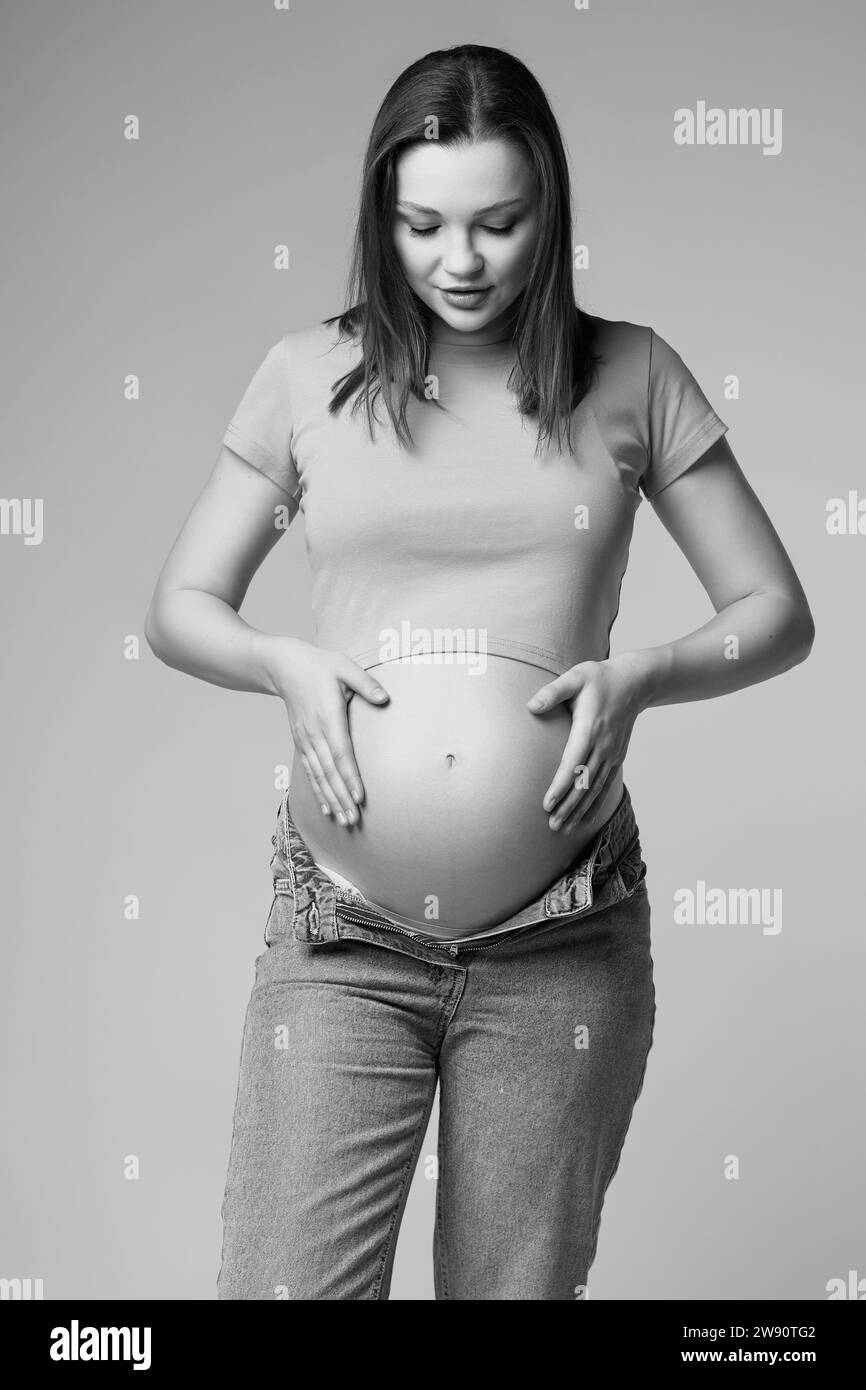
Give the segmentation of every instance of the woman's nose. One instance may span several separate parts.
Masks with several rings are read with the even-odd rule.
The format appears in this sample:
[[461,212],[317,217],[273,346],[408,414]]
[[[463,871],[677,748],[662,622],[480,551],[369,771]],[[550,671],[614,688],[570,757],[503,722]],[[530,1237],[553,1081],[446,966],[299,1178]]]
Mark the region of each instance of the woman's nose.
[[478,276],[483,267],[483,259],[473,248],[470,241],[465,239],[449,247],[442,260],[442,268],[446,276],[455,280],[472,276]]

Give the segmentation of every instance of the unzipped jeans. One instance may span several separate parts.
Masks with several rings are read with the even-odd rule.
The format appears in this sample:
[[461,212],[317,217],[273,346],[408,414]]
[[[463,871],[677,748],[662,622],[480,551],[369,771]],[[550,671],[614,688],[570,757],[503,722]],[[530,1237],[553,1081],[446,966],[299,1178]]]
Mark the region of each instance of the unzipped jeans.
[[655,1008],[646,869],[630,797],[625,786],[620,804],[575,862],[539,899],[507,920],[508,934],[467,944],[431,943],[392,921],[320,870],[289,815],[288,793],[280,802],[271,863],[274,893],[245,1019],[225,1195],[218,1299],[387,1300],[402,1215],[439,1083],[438,1151],[430,1175],[437,1183],[432,1267],[437,1300],[568,1300],[585,1298],[605,1193],[615,1174],[652,1045]]

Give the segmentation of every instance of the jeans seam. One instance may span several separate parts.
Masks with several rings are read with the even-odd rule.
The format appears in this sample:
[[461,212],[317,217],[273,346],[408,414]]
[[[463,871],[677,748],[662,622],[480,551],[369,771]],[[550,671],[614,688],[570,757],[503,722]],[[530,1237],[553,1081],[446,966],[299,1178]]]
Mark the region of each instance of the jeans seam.
[[[438,1082],[438,1074],[434,1078],[428,1108],[419,1133],[415,1149],[407,1164],[400,1193],[385,1242],[385,1248],[379,1264],[373,1298],[378,1298],[384,1271],[387,1266],[389,1254],[393,1255],[392,1246],[396,1244],[397,1234],[394,1228],[403,1207],[409,1181],[417,1163],[432,1108]],[[450,984],[448,997],[443,1001],[443,1010],[446,1015],[443,1019],[436,1042],[438,1048],[451,1021],[462,994],[466,978],[466,973],[463,969]],[[444,972],[444,966],[435,967]]]
[[449,970],[454,971],[454,977],[449,987],[449,996],[443,1003],[443,1016],[436,1041],[436,1047],[440,1049],[446,1034],[452,1022],[462,997],[467,977],[467,967],[460,967],[456,962],[452,964],[439,966],[442,971]]
[[[450,1286],[447,1265],[445,1227],[444,1168],[440,1166],[442,1145],[441,1141],[442,1125],[441,1108],[442,1102],[440,1093],[440,1109],[439,1140],[437,1144],[437,1187],[435,1220],[439,1238],[439,1261],[440,1283],[444,1300],[450,1300]],[[454,999],[445,1002],[446,1016],[443,1021],[439,1042],[440,1046],[458,1008],[466,983],[467,973],[465,967],[459,978],[454,981],[451,993]]]
[[596,1256],[599,1237],[602,1212],[607,1192],[619,1168],[627,1136],[631,1126],[634,1110],[643,1088],[650,1053],[653,1045],[656,1015],[656,995],[654,981],[652,987],[653,1008],[650,1023],[649,1038],[640,1073],[632,1098],[627,1117],[624,1136],[601,1188],[599,1205],[593,1223],[587,1267],[587,1278]]
[[411,1178],[417,1164],[435,1098],[438,1077],[435,1073],[424,1116],[419,1125],[415,1144],[412,1152],[404,1167],[400,1187],[377,1266],[370,1300],[379,1300],[386,1270],[392,1264],[399,1232],[400,1219],[404,1210]]
[[291,883],[294,907],[297,901],[297,886],[286,815],[287,809],[287,794],[281,806],[280,821],[284,850],[284,859],[287,869],[287,874]]
[[247,1142],[246,1131],[242,1140],[239,1136],[239,1118],[241,1107],[241,1097],[244,1074],[244,1059],[249,1043],[248,1037],[251,1021],[253,1000],[251,996],[246,1006],[242,1031],[232,1122],[232,1127],[224,1194],[220,1212],[223,1229],[222,1234],[220,1261],[216,1284],[219,1292],[227,1262],[229,1213],[230,1203],[233,1199],[236,1186],[238,1170],[241,1166],[240,1149],[241,1143]]
[[437,1183],[436,1206],[436,1225],[439,1238],[438,1246],[439,1254],[439,1266],[440,1282],[443,1300],[450,1300],[450,1284],[447,1265],[444,1209],[445,1201],[443,1192],[444,1180],[443,1175],[445,1170],[440,1167],[439,1156],[439,1149],[442,1145],[437,1145]]

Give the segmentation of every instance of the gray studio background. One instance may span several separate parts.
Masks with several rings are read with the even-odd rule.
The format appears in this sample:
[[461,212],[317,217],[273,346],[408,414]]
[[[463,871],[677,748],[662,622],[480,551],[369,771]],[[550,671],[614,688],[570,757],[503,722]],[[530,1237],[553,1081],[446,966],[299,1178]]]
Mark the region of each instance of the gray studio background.
[[[826,534],[826,503],[864,486],[860,444],[863,362],[862,8],[856,3],[730,2],[522,3],[293,0],[287,13],[265,1],[6,3],[2,47],[4,498],[44,498],[43,543],[2,535],[2,1136],[0,1277],[43,1278],[45,1298],[215,1298],[222,1202],[244,1013],[270,901],[270,837],[292,744],[281,701],[222,689],[166,669],[145,646],[142,623],[160,565],[215,461],[224,428],[256,366],[277,338],[340,309],[363,150],[376,107],[400,69],[428,50],[470,41],[507,47],[526,62],[548,91],[570,152],[579,240],[591,249],[578,289],[591,312],[653,325],[682,355],[729,426],[731,446],[789,550],[814,610],[818,635],[809,661],[775,680],[717,700],[650,709],[638,720],[625,770],[650,872],[658,1016],[645,1085],[604,1211],[590,1299],[826,1298],[827,1280],[864,1275],[862,767],[862,577],[866,536]],[[647,503],[641,505],[612,650],[670,641],[708,620],[712,606]],[[301,517],[257,575],[241,614],[257,627],[314,639]],[[673,112],[698,103],[783,109],[783,151],[673,144]],[[675,925],[672,894],[702,879],[711,886],[783,889],[783,929]],[[392,1298],[432,1299],[434,1111],[399,1239]],[[125,374],[140,375],[141,401],[124,401]],[[273,247],[290,245],[291,270],[273,269]],[[140,141],[123,140],[123,118],[140,117]],[[140,896],[141,920],[125,919],[126,895]],[[739,375],[740,400],[724,398],[727,374]],[[137,1181],[123,1176],[128,1154],[141,1163]],[[738,1156],[740,1178],[725,1178],[727,1156]]]

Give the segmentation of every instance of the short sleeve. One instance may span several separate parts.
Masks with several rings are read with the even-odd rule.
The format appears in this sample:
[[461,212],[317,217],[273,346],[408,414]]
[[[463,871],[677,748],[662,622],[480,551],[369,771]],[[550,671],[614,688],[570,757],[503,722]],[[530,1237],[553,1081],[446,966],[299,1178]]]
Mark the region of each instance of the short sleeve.
[[697,381],[676,351],[650,328],[649,373],[647,401],[648,411],[647,465],[639,485],[649,500],[689,468],[729,428],[712,407]]
[[289,391],[290,383],[288,344],[285,337],[270,349],[251,379],[223,436],[224,444],[270,478],[290,496],[298,499],[301,489],[292,450],[292,414]]

